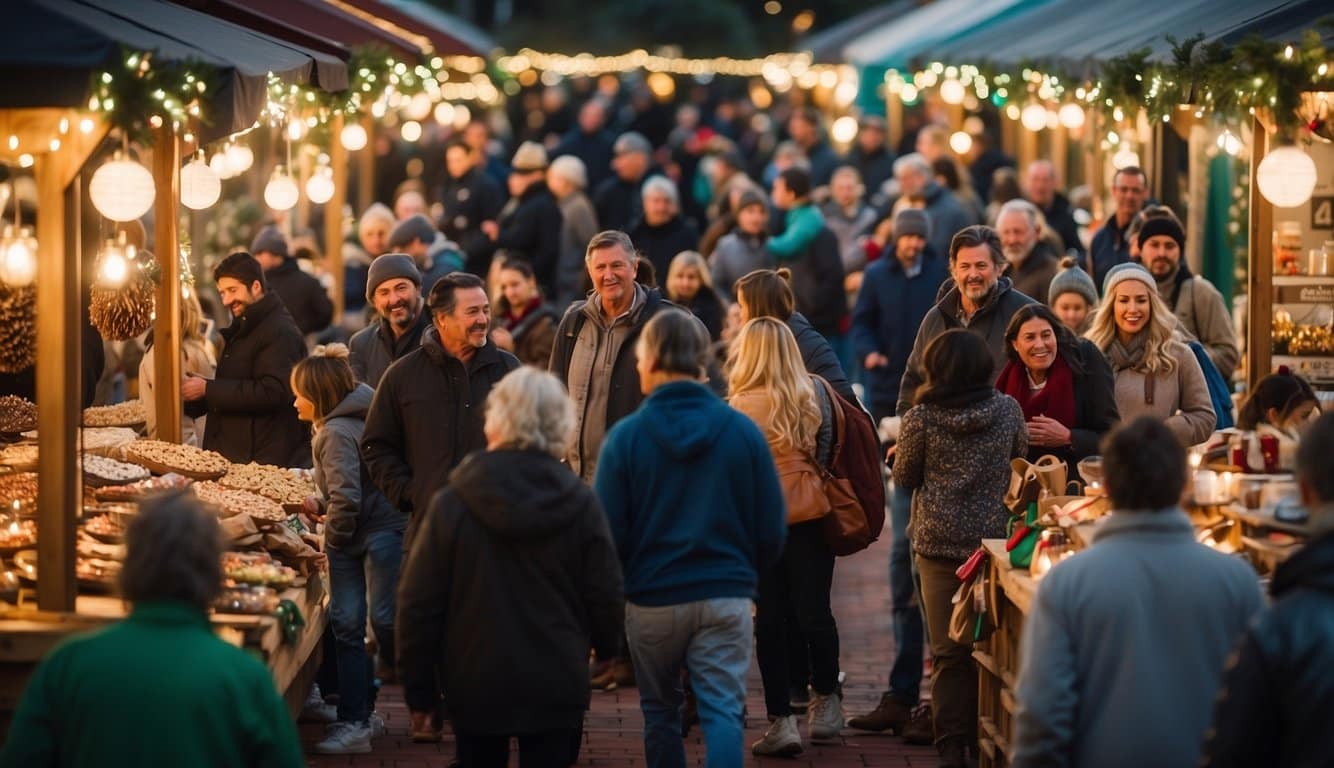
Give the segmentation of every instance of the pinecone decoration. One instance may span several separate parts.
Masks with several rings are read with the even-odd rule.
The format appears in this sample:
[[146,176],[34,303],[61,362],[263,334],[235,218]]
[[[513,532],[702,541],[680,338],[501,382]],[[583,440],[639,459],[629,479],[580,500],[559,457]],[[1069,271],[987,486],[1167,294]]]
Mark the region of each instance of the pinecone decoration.
[[15,373],[31,367],[35,361],[36,326],[35,321],[35,286],[16,287],[0,282],[0,373]]
[[91,291],[90,310],[91,322],[104,340],[121,341],[135,338],[148,330],[151,325],[155,303],[155,284],[149,279],[139,279],[128,282],[124,287],[116,289],[93,287]]

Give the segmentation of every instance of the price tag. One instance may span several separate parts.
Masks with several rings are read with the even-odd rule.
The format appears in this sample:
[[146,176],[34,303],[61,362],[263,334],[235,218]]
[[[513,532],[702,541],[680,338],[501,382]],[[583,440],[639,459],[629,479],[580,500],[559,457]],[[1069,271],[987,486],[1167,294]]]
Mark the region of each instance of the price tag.
[[1324,196],[1326,197],[1312,197],[1310,203],[1312,229],[1323,229],[1327,230],[1334,229],[1334,197]]

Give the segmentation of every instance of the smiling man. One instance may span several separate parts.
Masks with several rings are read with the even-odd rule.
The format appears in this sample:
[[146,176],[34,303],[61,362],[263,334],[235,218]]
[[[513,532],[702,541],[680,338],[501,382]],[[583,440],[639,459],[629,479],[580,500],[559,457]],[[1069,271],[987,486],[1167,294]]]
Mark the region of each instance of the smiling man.
[[371,264],[368,278],[367,299],[374,307],[378,320],[355,334],[349,342],[351,366],[358,379],[376,388],[384,373],[392,363],[420,346],[423,333],[431,324],[431,317],[425,312],[421,288],[421,276],[411,256],[399,253],[382,255]]

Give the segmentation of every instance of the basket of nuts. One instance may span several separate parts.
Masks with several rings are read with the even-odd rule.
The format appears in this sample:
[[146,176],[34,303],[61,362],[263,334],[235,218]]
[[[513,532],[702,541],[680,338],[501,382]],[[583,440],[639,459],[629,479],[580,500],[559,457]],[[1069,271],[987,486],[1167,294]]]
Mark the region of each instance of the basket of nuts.
[[124,450],[126,459],[149,469],[156,474],[174,473],[197,480],[217,480],[226,474],[231,465],[222,455],[190,446],[149,439],[141,439],[127,445]]

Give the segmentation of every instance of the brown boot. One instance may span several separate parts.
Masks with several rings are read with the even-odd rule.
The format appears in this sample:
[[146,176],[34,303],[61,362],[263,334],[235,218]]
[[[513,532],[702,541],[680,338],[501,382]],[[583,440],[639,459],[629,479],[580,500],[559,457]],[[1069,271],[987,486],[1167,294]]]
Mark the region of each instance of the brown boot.
[[923,703],[914,708],[907,724],[901,734],[905,742],[912,745],[926,746],[934,744],[934,730],[931,705],[927,703]]
[[613,671],[615,683],[617,687],[636,687],[635,673],[631,659],[627,658],[616,658],[613,663]]
[[859,730],[878,732],[888,731],[895,736],[901,734],[909,721],[911,713],[910,707],[901,702],[889,693],[884,693],[877,707],[868,713],[851,718],[847,722],[848,727]]

